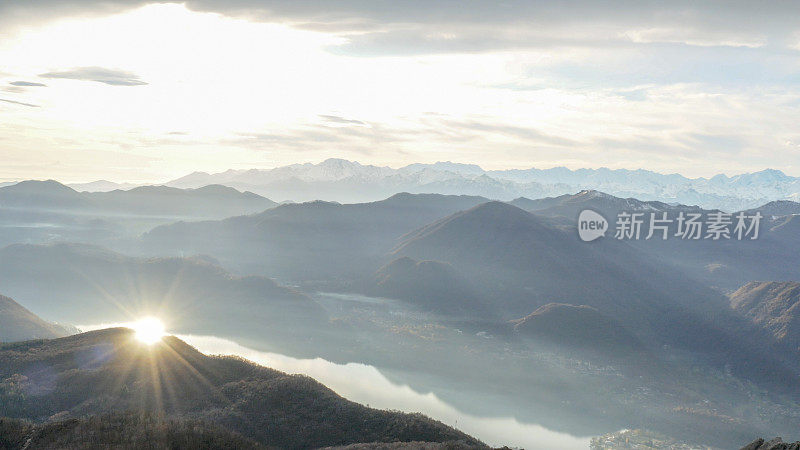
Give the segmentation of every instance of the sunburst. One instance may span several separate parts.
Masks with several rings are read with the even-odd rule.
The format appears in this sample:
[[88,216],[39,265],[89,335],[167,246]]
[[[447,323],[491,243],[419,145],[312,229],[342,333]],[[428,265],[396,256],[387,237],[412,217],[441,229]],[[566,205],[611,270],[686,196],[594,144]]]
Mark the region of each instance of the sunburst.
[[162,338],[166,335],[164,323],[160,319],[153,317],[145,317],[132,324],[132,328],[135,332],[135,336],[137,340],[145,344],[150,345],[160,342]]

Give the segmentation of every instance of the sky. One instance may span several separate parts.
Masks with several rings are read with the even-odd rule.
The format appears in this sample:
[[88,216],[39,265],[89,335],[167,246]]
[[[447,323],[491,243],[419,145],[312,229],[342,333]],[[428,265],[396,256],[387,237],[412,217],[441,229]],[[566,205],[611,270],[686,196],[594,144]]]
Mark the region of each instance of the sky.
[[317,0],[191,0],[179,4],[143,0],[11,1],[0,2],[0,180],[41,179],[81,182],[103,179],[122,182],[162,182],[196,171],[219,172],[228,169],[268,168],[335,157],[395,167],[417,162],[450,161],[479,164],[485,169],[570,167],[640,168],[695,177],[750,172],[772,167],[800,177],[800,2],[501,1]]

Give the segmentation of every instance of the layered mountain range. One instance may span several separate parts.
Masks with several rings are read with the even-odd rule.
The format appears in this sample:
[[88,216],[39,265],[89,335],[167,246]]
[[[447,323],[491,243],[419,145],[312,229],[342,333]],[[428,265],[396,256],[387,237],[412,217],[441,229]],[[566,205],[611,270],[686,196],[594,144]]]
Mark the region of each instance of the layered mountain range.
[[250,192],[240,192],[235,189],[220,185],[206,185],[193,189],[178,189],[165,186],[141,186],[126,190],[119,189],[103,192],[81,192],[52,180],[43,181],[28,180],[0,188],[0,207],[3,211],[33,209],[68,212],[77,211],[83,214],[98,214],[132,216],[167,216],[175,218],[223,218],[233,215],[259,212],[276,205],[273,201]]
[[573,170],[562,167],[547,169],[505,170],[485,170],[476,165],[441,162],[430,164],[412,164],[398,169],[361,164],[357,162],[338,159],[330,159],[317,164],[296,164],[264,170],[230,170],[214,174],[196,172],[166,183],[172,187],[194,188],[212,184],[220,184],[254,192],[273,198],[300,201],[319,199],[344,202],[373,201],[403,191],[416,193],[467,194],[507,201],[517,197],[537,198],[576,192],[585,189],[598,190],[617,196],[701,206],[707,209],[718,209],[733,211],[755,207],[772,200],[798,200],[800,196],[800,178],[789,176],[778,170],[769,169],[758,172],[729,176],[721,174],[708,178],[690,178],[677,174],[663,174],[645,170],[610,169],[606,168]]
[[[486,386],[514,386],[521,401],[542,402],[554,411],[573,408],[579,398],[583,415],[588,408],[609,418],[605,430],[636,424],[654,425],[665,431],[695,437],[711,427],[731,441],[781,429],[793,417],[780,408],[775,414],[752,416],[730,405],[756,402],[759,411],[796,401],[800,353],[792,326],[796,317],[796,290],[785,282],[800,280],[800,207],[789,199],[751,206],[745,213],[764,216],[758,240],[686,240],[675,237],[675,224],[668,228],[669,239],[616,240],[611,233],[592,243],[581,242],[576,229],[577,213],[588,208],[612,222],[619,212],[709,215],[718,211],[700,206],[580,189],[571,194],[490,200],[493,196],[400,193],[362,204],[315,201],[277,205],[263,197],[220,186],[205,188],[151,187],[105,193],[83,193],[54,182],[31,182],[0,188],[1,213],[12,215],[23,242],[0,249],[0,281],[3,291],[46,319],[78,323],[128,320],[131,311],[169,317],[171,329],[182,332],[220,335],[262,350],[348,362],[357,361],[398,370],[418,370],[433,376],[456,377],[471,390]],[[178,221],[165,216],[123,239],[107,240],[100,233],[66,234],[27,215],[31,209],[53,211],[79,224],[85,211],[93,211],[92,220],[110,220],[115,214],[135,218],[158,212],[158,201],[174,201],[177,209],[195,195],[217,191],[226,195],[225,219],[202,211]],[[591,366],[561,371],[552,369],[585,358]],[[763,389],[782,400],[754,398],[755,389]],[[470,176],[489,177],[477,167],[467,167]],[[644,379],[653,384],[636,387],[647,395],[627,389]],[[553,378],[563,381],[552,393],[547,387]],[[375,178],[387,176],[380,168],[370,168]],[[301,166],[292,175],[321,168]],[[747,285],[756,279],[777,285]],[[126,200],[132,191],[145,200]],[[337,176],[349,177],[347,164]],[[424,171],[430,168],[414,166],[409,171]],[[456,168],[439,164],[436,171]]]
[[[328,282],[323,286],[395,298],[430,311],[481,320],[506,321],[526,316],[550,302],[589,306],[614,319],[652,349],[665,345],[695,354],[721,367],[727,364],[742,376],[762,378],[768,383],[794,379],[792,357],[762,352],[774,344],[767,333],[729,309],[727,297],[712,287],[719,282],[737,287],[759,276],[777,277],[796,273],[797,252],[766,230],[764,239],[737,243],[665,241],[659,246],[607,238],[588,245],[577,238],[574,221],[564,218],[576,209],[589,207],[610,213],[616,208],[692,210],[699,208],[618,198],[589,190],[576,195],[542,201],[547,207],[531,213],[515,206],[478,197],[399,194],[382,201],[357,204],[314,202],[278,206],[257,215],[236,217],[220,221],[186,222],[157,227],[142,237],[142,245],[150,251],[211,254],[235,270],[269,274],[287,283]],[[685,258],[704,270],[696,275],[679,264]],[[768,264],[754,264],[765,248],[775,259]],[[751,365],[755,361],[772,369],[765,373]],[[712,263],[724,267],[716,271],[704,269]]]
[[256,213],[275,206],[275,202],[258,195],[219,185],[204,186],[196,189],[180,189],[163,186],[143,186],[125,190],[114,190],[106,192],[81,192],[53,180],[42,181],[28,180],[0,188],[0,246],[22,242],[76,241],[109,244],[110,242],[135,236],[160,224],[183,220],[219,219],[236,215]]

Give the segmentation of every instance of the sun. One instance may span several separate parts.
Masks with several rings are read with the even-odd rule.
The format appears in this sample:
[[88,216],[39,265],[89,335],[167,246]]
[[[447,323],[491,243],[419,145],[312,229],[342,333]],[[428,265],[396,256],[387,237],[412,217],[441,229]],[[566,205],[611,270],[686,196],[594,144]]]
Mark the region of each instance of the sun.
[[154,317],[145,317],[132,324],[131,327],[135,332],[136,339],[144,344],[151,345],[157,342],[161,341],[162,337],[166,335],[165,327],[162,321]]

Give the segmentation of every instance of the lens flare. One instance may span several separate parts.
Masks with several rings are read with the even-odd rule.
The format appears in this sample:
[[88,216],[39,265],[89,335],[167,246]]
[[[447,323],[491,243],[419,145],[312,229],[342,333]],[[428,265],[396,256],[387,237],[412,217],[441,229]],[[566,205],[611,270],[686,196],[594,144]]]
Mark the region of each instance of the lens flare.
[[162,321],[153,317],[147,317],[139,320],[132,325],[137,340],[145,344],[150,345],[160,341],[165,334],[165,327]]

